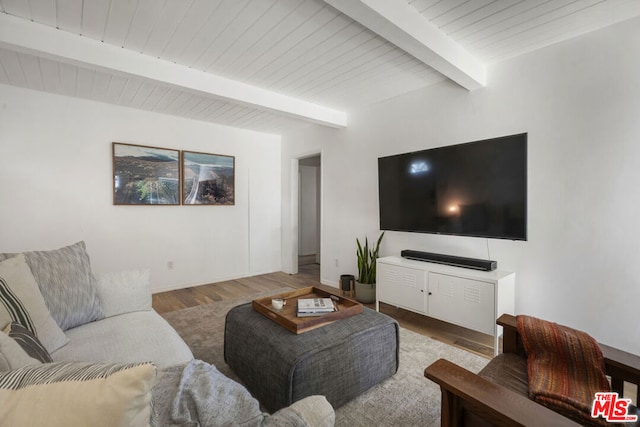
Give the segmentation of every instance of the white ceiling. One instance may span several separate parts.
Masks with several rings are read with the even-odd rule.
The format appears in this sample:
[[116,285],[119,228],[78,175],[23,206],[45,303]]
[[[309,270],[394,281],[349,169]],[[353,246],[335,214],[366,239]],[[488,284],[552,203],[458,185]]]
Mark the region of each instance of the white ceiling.
[[336,127],[346,126],[350,110],[450,79],[470,91],[486,84],[486,65],[529,52],[640,15],[640,0],[50,0],[0,0],[0,83],[265,132],[280,133],[310,121]]

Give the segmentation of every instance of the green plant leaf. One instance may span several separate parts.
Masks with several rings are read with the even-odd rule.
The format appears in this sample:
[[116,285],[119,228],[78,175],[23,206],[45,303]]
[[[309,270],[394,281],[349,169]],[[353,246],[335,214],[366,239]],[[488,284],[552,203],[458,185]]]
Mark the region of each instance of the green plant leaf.
[[376,284],[376,263],[379,253],[380,245],[384,235],[383,231],[377,240],[375,248],[369,248],[368,239],[366,236],[364,248],[361,244],[358,238],[356,238],[357,246],[358,282],[366,284]]

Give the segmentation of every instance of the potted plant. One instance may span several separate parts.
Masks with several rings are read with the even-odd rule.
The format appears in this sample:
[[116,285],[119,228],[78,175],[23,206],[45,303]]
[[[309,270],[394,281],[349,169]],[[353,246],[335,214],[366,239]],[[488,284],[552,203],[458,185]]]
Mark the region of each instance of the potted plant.
[[358,277],[355,283],[355,291],[356,299],[363,303],[371,303],[375,302],[376,296],[376,261],[378,257],[380,245],[384,235],[383,231],[377,241],[375,248],[369,248],[368,240],[365,236],[364,248],[361,244],[358,238],[356,238],[357,246]]

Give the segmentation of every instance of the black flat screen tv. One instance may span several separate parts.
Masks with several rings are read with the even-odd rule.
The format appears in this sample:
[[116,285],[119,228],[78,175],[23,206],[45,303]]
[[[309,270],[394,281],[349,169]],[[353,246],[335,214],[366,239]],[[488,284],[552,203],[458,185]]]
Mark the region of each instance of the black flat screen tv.
[[380,229],[387,230],[520,240],[527,240],[527,133],[514,135],[378,158]]

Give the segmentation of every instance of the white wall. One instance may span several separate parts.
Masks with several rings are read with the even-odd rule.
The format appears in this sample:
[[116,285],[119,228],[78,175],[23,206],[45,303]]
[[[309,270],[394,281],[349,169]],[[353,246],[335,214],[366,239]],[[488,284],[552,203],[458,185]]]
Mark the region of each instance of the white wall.
[[[283,165],[300,153],[323,150],[323,238],[321,280],[336,285],[341,273],[356,273],[355,237],[378,236],[377,158],[381,156],[523,132],[529,132],[528,242],[391,232],[387,232],[381,255],[397,255],[405,248],[498,260],[499,269],[516,271],[516,310],[585,330],[600,341],[640,354],[640,330],[636,327],[640,286],[640,142],[640,44],[640,19],[635,19],[606,29],[490,67],[488,87],[471,93],[447,82],[421,91],[416,91],[350,114],[348,129],[336,130],[313,127],[283,136]],[[291,218],[286,214],[290,188],[287,168],[283,168],[283,268],[288,269],[286,245]]]
[[[280,137],[60,96],[0,85],[0,252],[53,249],[82,240],[86,241],[94,272],[98,273],[148,266],[152,271],[152,287],[157,291],[280,270],[281,254]],[[112,201],[112,162],[111,145],[113,141],[236,156],[236,206],[113,206]],[[173,261],[173,270],[168,270],[167,261]]]

